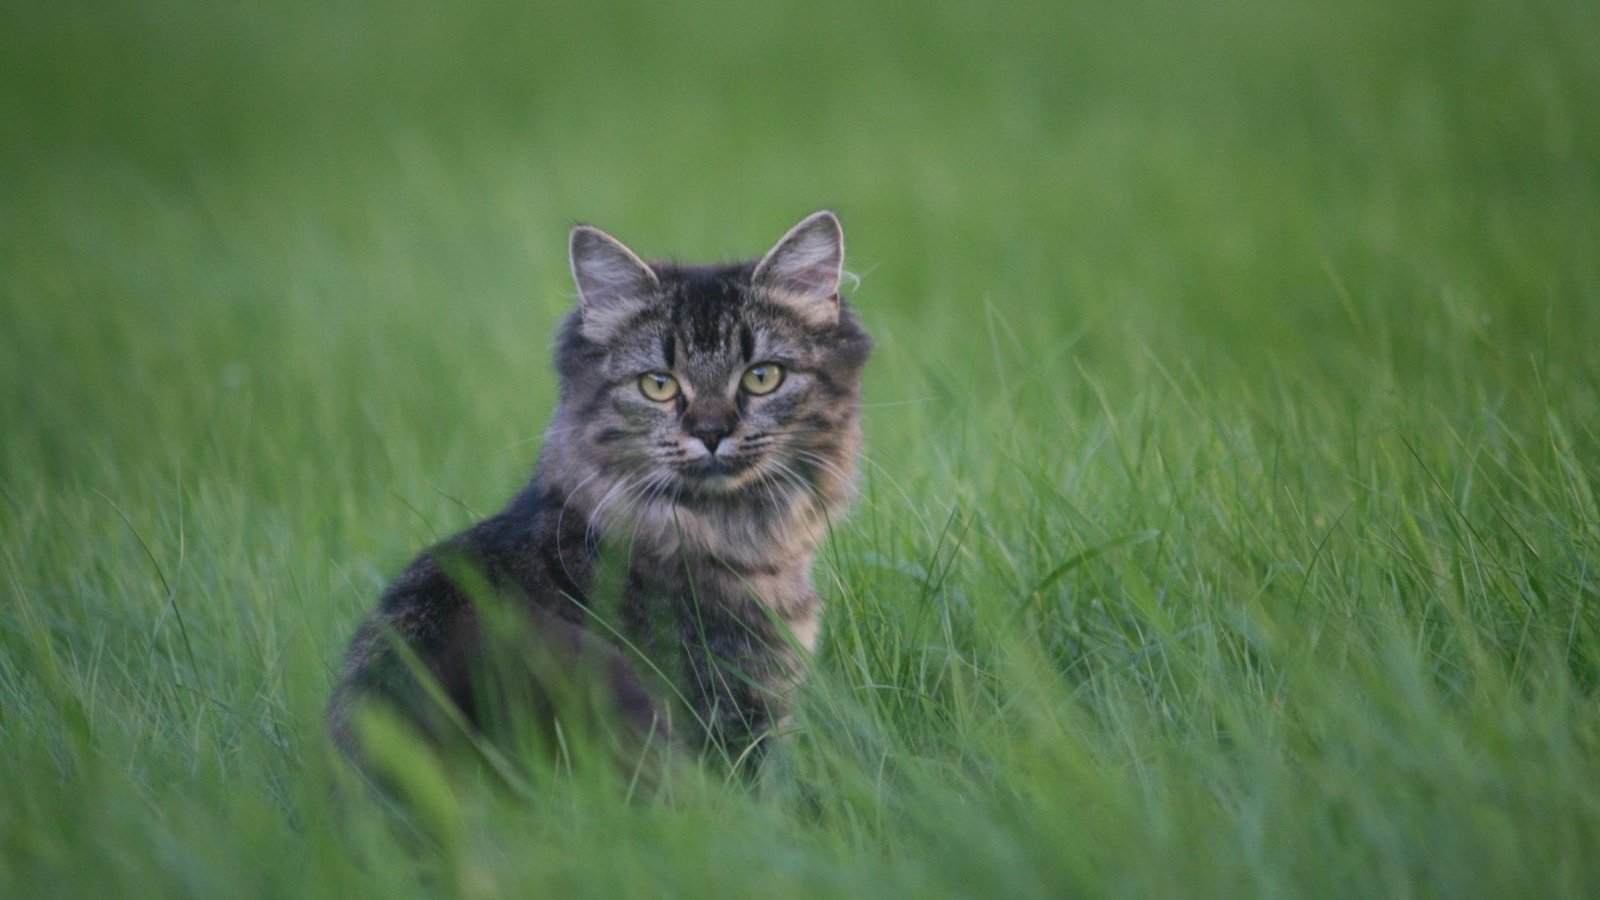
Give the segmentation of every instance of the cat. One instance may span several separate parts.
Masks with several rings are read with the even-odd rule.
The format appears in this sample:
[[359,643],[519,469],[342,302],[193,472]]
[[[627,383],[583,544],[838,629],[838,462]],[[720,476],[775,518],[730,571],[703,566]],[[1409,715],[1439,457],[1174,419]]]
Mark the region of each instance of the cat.
[[[638,746],[656,739],[735,763],[758,764],[817,643],[821,606],[809,574],[823,531],[852,499],[862,435],[860,376],[873,344],[840,290],[845,246],[836,215],[822,210],[800,221],[759,261],[707,267],[644,261],[607,233],[581,224],[570,232],[569,256],[579,296],[554,341],[560,394],[532,480],[503,510],[424,552],[392,582],[351,642],[328,707],[327,724],[336,746],[350,759],[363,759],[363,710],[378,709],[428,738],[483,733],[509,717],[560,721],[562,692],[586,698],[589,715],[609,719]],[[488,675],[496,658],[521,665],[522,680]]]

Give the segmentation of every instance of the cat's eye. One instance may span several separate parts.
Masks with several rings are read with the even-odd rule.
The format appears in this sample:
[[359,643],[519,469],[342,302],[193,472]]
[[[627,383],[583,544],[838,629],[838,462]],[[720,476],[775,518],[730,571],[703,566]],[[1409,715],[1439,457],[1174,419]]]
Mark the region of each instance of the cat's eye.
[[762,363],[751,366],[747,369],[741,379],[741,386],[748,393],[754,395],[762,395],[770,393],[778,387],[783,378],[783,369],[775,363]]
[[648,399],[658,402],[670,401],[678,396],[680,389],[677,379],[667,373],[653,372],[640,376],[638,383],[641,393]]

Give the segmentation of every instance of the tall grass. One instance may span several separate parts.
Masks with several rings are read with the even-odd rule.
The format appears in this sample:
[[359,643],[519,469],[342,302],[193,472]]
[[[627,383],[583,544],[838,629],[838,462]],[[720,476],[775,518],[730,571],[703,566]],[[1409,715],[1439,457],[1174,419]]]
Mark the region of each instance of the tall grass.
[[[0,895],[687,895],[1600,896],[1600,253],[1600,9],[1589,3],[1117,4],[883,7],[838,3],[655,5],[21,3],[0,15]],[[839,210],[876,354],[867,375],[869,448],[861,503],[830,537],[816,573],[828,606],[823,645],[793,730],[755,787],[694,771],[630,798],[615,780],[545,767],[517,794],[415,766],[425,838],[335,799],[319,716],[342,645],[389,575],[426,543],[496,508],[528,475],[553,398],[548,336],[572,298],[562,250],[572,221],[599,223],[647,253],[698,259],[752,256],[816,206]]]

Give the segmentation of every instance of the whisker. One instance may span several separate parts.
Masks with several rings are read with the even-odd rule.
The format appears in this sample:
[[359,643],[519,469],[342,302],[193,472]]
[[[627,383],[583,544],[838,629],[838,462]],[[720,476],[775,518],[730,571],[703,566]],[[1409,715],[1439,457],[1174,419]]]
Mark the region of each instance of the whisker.
[[611,486],[596,504],[591,512],[586,537],[594,537],[596,528],[603,528],[606,524],[603,520],[605,507],[616,497],[619,492],[628,489],[636,480],[634,476],[626,476],[615,484]]
[[907,509],[913,513],[930,537],[934,534],[934,529],[926,515],[912,500],[909,494],[899,482],[885,467],[878,463],[867,453],[863,451],[858,453],[858,458],[864,463],[874,469],[886,479],[899,495]]
[[904,400],[869,403],[864,403],[861,408],[866,409],[898,407],[932,402],[937,398],[931,397],[922,397]]
[[629,506],[628,511],[632,526],[630,530],[627,551],[625,555],[626,562],[631,564],[643,513],[654,500],[654,496],[658,495],[672,480],[671,472],[664,470],[657,470],[645,479],[637,491],[630,491],[630,496],[626,500]]
[[583,428],[586,423],[580,423],[574,425],[557,428],[548,429],[537,434],[516,440],[506,445],[506,449],[522,446],[543,439],[558,437],[579,429]]
[[[565,515],[572,502],[579,494],[584,486],[602,473],[597,470],[579,482],[567,496],[558,512],[555,533],[557,537],[556,544],[558,560],[562,567],[563,572],[569,580],[575,583],[577,579],[569,568],[565,555],[565,544],[561,539]],[[587,539],[589,523],[586,523],[585,533]]]

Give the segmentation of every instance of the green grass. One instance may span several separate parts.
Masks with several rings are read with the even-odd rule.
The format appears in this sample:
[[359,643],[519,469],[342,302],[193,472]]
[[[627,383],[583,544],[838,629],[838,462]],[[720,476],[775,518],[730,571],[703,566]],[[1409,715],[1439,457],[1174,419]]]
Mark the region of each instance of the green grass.
[[[1499,897],[1600,896],[1600,7],[1584,0],[1290,3],[867,6],[834,2],[512,8],[486,3],[19,3],[0,15],[0,896],[1025,895]],[[869,453],[862,503],[830,540],[817,574],[829,607],[822,650],[794,733],[756,789],[691,774],[627,803],[614,783],[544,769],[524,798],[431,779],[426,848],[333,801],[319,716],[342,645],[387,578],[424,544],[497,507],[528,475],[554,395],[549,334],[571,299],[563,237],[574,220],[602,225],[646,253],[697,259],[752,256],[821,205],[841,213],[863,315],[879,343],[867,382]]]

